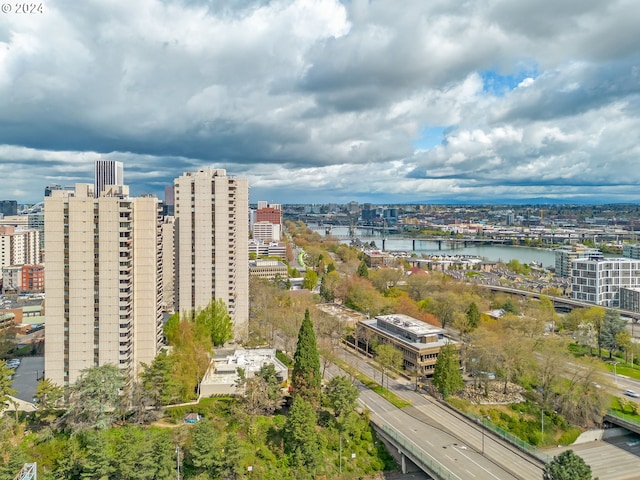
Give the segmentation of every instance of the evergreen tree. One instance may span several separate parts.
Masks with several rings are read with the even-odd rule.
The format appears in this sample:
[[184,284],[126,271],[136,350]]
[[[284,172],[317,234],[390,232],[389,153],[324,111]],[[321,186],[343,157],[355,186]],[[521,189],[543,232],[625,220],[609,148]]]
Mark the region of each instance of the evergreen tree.
[[311,469],[320,462],[320,448],[321,444],[316,429],[316,425],[317,417],[313,406],[299,396],[295,397],[284,428],[284,445],[285,451],[289,456],[293,465],[300,466],[305,466]]
[[591,467],[585,463],[583,459],[574,453],[573,450],[567,450],[552,459],[552,461],[545,466],[543,476],[543,480],[593,480]]
[[24,464],[29,461],[29,460],[19,446],[13,446],[10,451],[6,463],[3,460],[3,456],[5,455],[5,451],[0,451],[0,480],[13,480],[17,474],[22,468]]
[[469,327],[473,330],[473,329],[477,328],[480,322],[480,312],[476,303],[472,302],[469,306],[466,312],[466,315]]
[[357,275],[360,277],[364,278],[368,278],[368,268],[364,260],[362,260],[359,265],[357,271]]
[[0,360],[0,413],[8,406],[8,402],[9,396],[15,395],[18,392],[12,388],[12,375],[16,371],[5,364],[7,363],[3,360]]
[[320,362],[315,333],[310,318],[309,310],[307,309],[299,331],[296,351],[294,355],[294,365],[292,375],[293,396],[300,396],[315,406],[317,405],[320,397],[321,385],[321,377]]
[[103,431],[96,431],[87,435],[86,440],[86,453],[83,471],[81,478],[86,479],[98,479],[109,478],[113,471],[112,462],[109,445],[105,435]]
[[216,455],[214,447],[217,439],[217,434],[212,424],[205,419],[197,423],[194,427],[192,431],[191,445],[185,461],[194,467],[195,472],[199,473],[209,471],[215,466],[216,460]]
[[441,348],[435,365],[433,377],[433,384],[445,398],[459,391],[464,387],[457,350],[454,344],[449,343]]

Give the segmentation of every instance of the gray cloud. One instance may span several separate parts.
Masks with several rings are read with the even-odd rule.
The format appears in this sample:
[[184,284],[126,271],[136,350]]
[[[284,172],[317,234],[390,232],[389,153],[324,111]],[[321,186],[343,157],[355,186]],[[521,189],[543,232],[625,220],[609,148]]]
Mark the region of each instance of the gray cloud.
[[[161,0],[73,2],[69,0],[50,0],[42,15],[28,18],[15,15],[0,15],[0,175],[10,183],[4,194],[22,201],[39,201],[45,184],[90,181],[95,158],[106,157],[122,160],[134,193],[157,192],[184,171],[211,164],[250,178],[253,199],[305,202],[358,199],[378,202],[518,198],[545,196],[636,199],[638,145],[633,133],[639,126],[640,35],[636,32],[640,14],[631,1],[559,0],[548,2],[493,0],[482,3],[410,0],[404,2],[353,0],[273,1]],[[445,130],[440,145],[420,147],[421,131],[435,126]],[[513,90],[508,78],[533,75]]]

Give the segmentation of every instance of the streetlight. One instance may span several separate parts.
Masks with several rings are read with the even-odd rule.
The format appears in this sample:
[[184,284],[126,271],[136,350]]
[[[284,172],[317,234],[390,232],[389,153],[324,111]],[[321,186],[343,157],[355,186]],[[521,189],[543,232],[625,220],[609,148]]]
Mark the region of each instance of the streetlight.
[[177,476],[177,480],[180,480],[180,447],[178,446],[177,445],[175,450],[176,454],[176,460]]
[[618,383],[617,380],[617,370],[616,365],[617,367],[618,362],[614,362],[613,364],[614,370],[614,380],[616,384]]
[[543,437],[544,435],[544,410],[541,410],[541,433]]

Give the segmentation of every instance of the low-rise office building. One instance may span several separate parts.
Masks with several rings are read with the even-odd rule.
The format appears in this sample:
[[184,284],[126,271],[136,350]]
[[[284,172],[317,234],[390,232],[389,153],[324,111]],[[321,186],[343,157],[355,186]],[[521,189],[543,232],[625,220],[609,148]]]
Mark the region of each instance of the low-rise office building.
[[250,277],[254,277],[272,280],[278,277],[284,279],[288,279],[288,270],[286,265],[282,262],[275,260],[253,260],[249,262],[249,273]]
[[458,348],[458,343],[446,335],[446,330],[426,323],[404,314],[393,314],[391,315],[379,315],[372,319],[359,321],[356,329],[357,340],[361,346],[365,343],[363,339],[368,338],[371,345],[373,338],[380,344],[388,344],[403,352],[403,367],[408,370],[417,370],[419,375],[432,376],[440,349],[447,344],[454,344]]

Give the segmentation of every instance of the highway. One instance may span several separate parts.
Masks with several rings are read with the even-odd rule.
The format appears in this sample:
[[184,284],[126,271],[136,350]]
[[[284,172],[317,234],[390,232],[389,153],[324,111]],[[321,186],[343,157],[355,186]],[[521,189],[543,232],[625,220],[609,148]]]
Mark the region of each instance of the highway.
[[[444,407],[430,397],[413,391],[413,382],[389,379],[389,388],[402,398],[410,402],[413,406],[402,409],[398,409],[377,394],[359,384],[360,400],[363,406],[370,410],[372,419],[380,425],[386,425],[396,430],[401,438],[410,443],[427,457],[452,473],[450,478],[467,479],[506,479],[539,480],[542,476],[543,463],[530,457],[502,441],[474,423]],[[349,353],[345,352],[345,360],[373,379],[376,374],[380,379],[380,374],[369,365]],[[333,365],[327,372],[331,376],[344,373]]]

